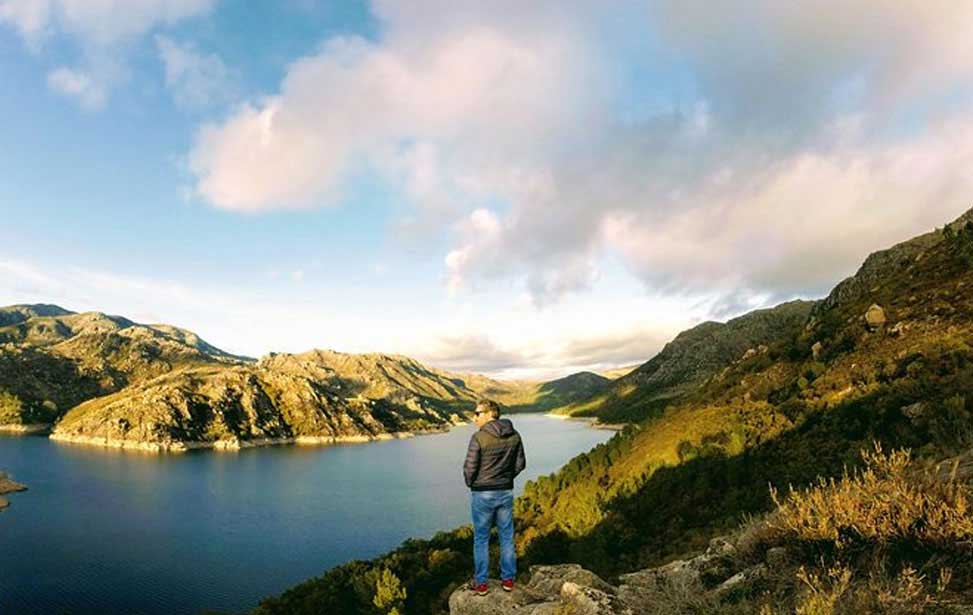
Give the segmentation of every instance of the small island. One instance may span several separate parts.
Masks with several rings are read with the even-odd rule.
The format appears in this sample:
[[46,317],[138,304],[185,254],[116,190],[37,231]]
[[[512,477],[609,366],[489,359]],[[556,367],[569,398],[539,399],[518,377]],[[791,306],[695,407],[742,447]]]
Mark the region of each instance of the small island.
[[2,496],[9,493],[27,490],[27,487],[11,479],[4,473],[0,471],[0,510],[2,510],[9,506],[9,502]]

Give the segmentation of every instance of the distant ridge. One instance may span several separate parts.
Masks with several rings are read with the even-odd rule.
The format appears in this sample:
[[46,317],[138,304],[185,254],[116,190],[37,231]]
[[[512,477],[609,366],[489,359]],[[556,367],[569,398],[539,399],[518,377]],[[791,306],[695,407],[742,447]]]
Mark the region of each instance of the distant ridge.
[[541,411],[591,393],[608,380],[593,374],[572,375],[552,383],[498,381],[476,374],[455,374],[424,365],[405,355],[381,353],[352,354],[318,349],[299,354],[270,353],[258,360],[224,352],[190,331],[166,324],[140,324],[126,318],[97,312],[76,313],[52,304],[0,307],[0,430],[16,432],[52,431],[51,437],[63,441],[159,451],[204,447],[231,448],[261,444],[354,441],[400,436],[443,429],[464,420],[479,398],[490,396],[507,406],[507,411]]

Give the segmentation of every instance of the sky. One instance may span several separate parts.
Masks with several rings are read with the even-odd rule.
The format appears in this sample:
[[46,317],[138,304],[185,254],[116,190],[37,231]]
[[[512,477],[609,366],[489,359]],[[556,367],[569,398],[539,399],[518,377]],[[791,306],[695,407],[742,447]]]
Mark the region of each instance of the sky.
[[717,2],[710,1],[398,0],[0,0],[0,304],[51,302],[76,311],[94,310],[189,328],[222,349],[251,356],[316,349],[407,354],[434,366],[507,378],[546,378],[645,362],[682,329],[796,298],[821,298],[874,251],[950,222],[973,203],[973,3],[944,0],[848,0]]

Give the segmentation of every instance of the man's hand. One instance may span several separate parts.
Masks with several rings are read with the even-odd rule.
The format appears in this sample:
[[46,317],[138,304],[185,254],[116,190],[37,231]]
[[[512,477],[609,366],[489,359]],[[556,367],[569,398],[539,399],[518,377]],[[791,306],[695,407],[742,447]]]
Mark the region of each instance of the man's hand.
[[470,440],[463,469],[465,482],[467,487],[471,487],[476,478],[480,468],[480,446],[475,433]]

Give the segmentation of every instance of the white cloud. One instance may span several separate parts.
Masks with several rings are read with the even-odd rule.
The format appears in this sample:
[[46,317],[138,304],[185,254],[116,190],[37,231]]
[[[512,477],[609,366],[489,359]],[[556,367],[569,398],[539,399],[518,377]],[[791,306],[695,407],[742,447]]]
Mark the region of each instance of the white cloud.
[[47,28],[51,18],[52,8],[50,0],[0,0],[0,22],[6,22],[14,26],[29,40],[34,41],[41,37]]
[[[455,304],[422,297],[415,304],[397,296],[395,317],[389,317],[387,290],[377,289],[372,296],[350,287],[337,289],[329,284],[321,295],[309,280],[292,291],[278,286],[272,294],[265,289],[215,284],[193,285],[174,279],[145,277],[80,266],[46,266],[0,256],[0,305],[19,303],[54,303],[75,311],[93,310],[126,316],[141,322],[162,322],[190,329],[211,343],[231,352],[259,356],[269,351],[302,352],[315,347],[350,352],[394,352],[416,357],[429,365],[459,371],[471,371],[506,378],[553,378],[584,369],[595,370],[646,361],[679,331],[699,322],[699,312],[684,302],[657,297],[624,296],[578,298],[572,304],[556,306],[542,314],[527,306],[504,301]],[[335,299],[344,294],[355,309],[346,309]]]
[[100,109],[104,106],[107,94],[103,85],[97,82],[85,71],[61,67],[48,73],[48,86],[54,91],[64,96],[76,98],[83,108],[90,110]]
[[212,9],[217,0],[0,0],[0,21],[8,22],[20,31],[25,38],[34,39],[53,29],[60,30],[79,38],[86,44],[97,46],[109,46],[141,35],[159,25],[171,25],[183,19],[203,14]]
[[155,39],[158,52],[164,64],[166,84],[178,105],[187,109],[196,110],[232,100],[238,96],[237,75],[225,65],[217,55],[201,53],[193,44],[181,44],[163,35],[156,35]]
[[[31,49],[39,53],[53,34],[63,34],[79,46],[81,59],[75,68],[59,67],[48,72],[48,83],[53,91],[75,97],[84,108],[93,109],[103,107],[111,90],[124,80],[127,74],[124,57],[127,45],[155,28],[167,26],[209,12],[218,0],[0,0],[0,24],[5,23],[18,30]],[[205,69],[212,73],[212,61],[204,56]]]
[[[338,202],[347,178],[367,167],[384,174],[421,208],[403,227],[449,227],[454,244],[444,258],[446,286],[453,293],[478,287],[477,281],[519,280],[538,306],[549,306],[566,295],[596,287],[605,254],[617,254],[648,286],[686,292],[713,285],[729,295],[775,296],[824,290],[863,256],[861,248],[919,232],[955,213],[966,197],[965,162],[966,140],[891,129],[895,115],[925,96],[946,95],[973,74],[973,10],[962,3],[817,2],[793,5],[761,0],[746,12],[709,3],[619,3],[630,19],[610,21],[597,3],[480,5],[424,0],[417,5],[377,1],[373,9],[383,28],[377,43],[354,37],[334,38],[289,67],[278,93],[251,102],[223,122],[202,128],[190,157],[199,195],[220,208],[249,211],[320,206]],[[648,36],[654,28],[672,62],[689,66],[700,92],[687,111],[656,111],[635,122],[620,117],[615,106],[631,86],[614,71],[618,41]],[[747,305],[745,297],[728,298],[722,305]],[[911,165],[916,157],[933,162],[933,168]]]
[[799,152],[739,184],[719,178],[699,182],[695,188],[680,198],[680,207],[670,215],[659,218],[634,209],[610,213],[603,218],[602,232],[604,244],[621,252],[634,272],[650,286],[678,291],[722,288],[728,295],[742,291],[754,294],[770,290],[782,297],[803,293],[825,294],[843,276],[854,272],[867,254],[945,224],[970,206],[973,179],[967,171],[973,163],[973,114],[948,121],[918,137],[895,143],[871,144],[853,141],[822,152]]
[[413,198],[439,200],[451,190],[449,183],[484,182],[483,173],[518,174],[507,165],[551,144],[550,137],[562,134],[586,102],[585,90],[598,82],[575,38],[562,31],[524,32],[502,27],[492,15],[476,15],[484,20],[466,20],[460,28],[430,20],[416,22],[416,13],[428,17],[454,11],[450,6],[418,6],[399,14],[398,8],[381,3],[378,10],[387,12],[385,39],[377,44],[355,36],[334,38],[324,43],[316,54],[296,61],[289,68],[278,93],[253,102],[225,121],[202,128],[191,156],[200,195],[220,208],[250,211],[318,206],[338,200],[344,180],[363,164],[379,165],[388,174],[403,175]]

